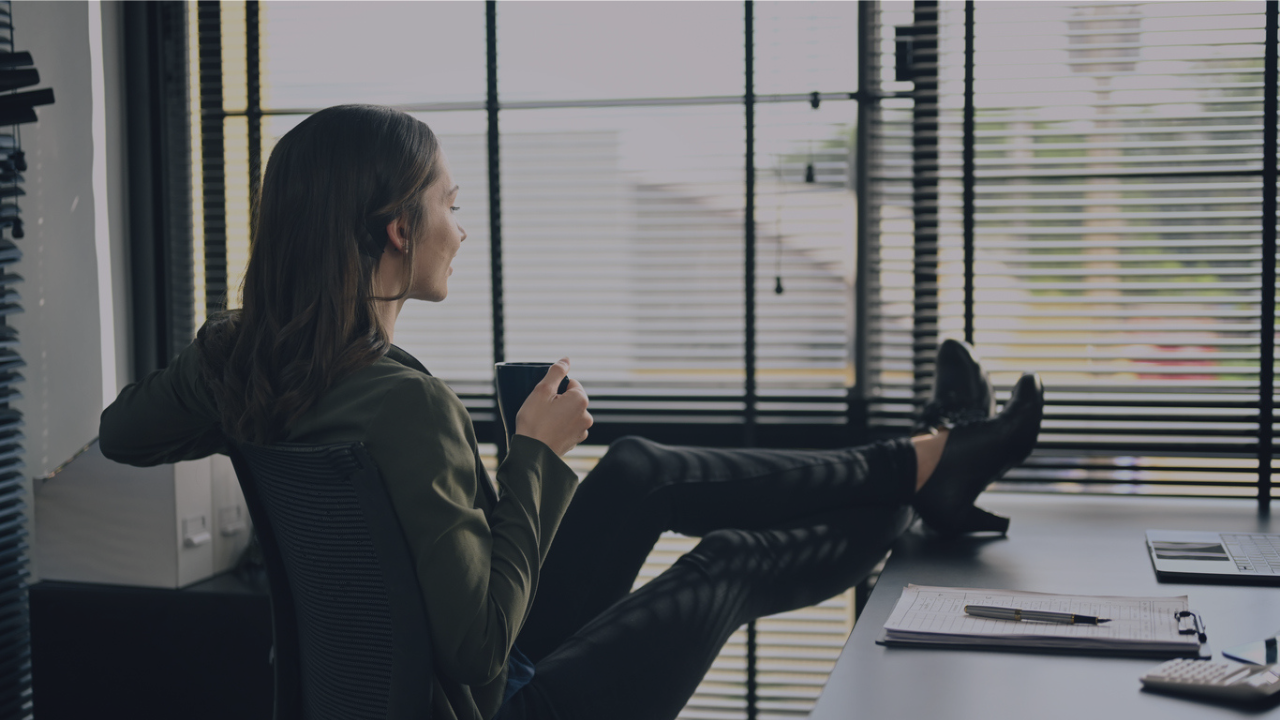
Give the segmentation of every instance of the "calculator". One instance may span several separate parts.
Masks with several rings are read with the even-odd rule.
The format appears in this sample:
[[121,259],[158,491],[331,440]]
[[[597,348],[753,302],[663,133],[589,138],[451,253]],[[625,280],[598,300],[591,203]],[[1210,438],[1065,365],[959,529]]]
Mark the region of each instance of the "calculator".
[[1152,669],[1141,678],[1142,685],[1154,690],[1240,701],[1257,700],[1269,697],[1280,691],[1280,665],[1256,665],[1225,661],[1211,661],[1180,658],[1168,661]]

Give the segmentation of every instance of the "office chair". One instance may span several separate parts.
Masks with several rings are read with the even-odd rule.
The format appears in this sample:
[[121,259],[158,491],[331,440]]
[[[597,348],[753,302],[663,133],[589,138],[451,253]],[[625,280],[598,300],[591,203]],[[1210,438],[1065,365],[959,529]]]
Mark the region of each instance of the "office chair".
[[262,551],[270,588],[274,638],[275,720],[427,719],[431,714],[433,670],[426,614],[409,549],[376,467],[362,443],[335,445],[282,444],[266,447],[238,443],[230,453]]

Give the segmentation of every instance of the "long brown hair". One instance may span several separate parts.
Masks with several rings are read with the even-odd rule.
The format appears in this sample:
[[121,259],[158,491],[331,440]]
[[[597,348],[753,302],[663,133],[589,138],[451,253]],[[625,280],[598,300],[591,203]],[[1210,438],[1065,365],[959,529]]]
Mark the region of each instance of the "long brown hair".
[[[339,379],[374,362],[390,348],[389,337],[376,312],[377,301],[402,299],[411,287],[414,243],[426,221],[423,194],[436,177],[437,138],[424,123],[389,107],[346,105],[325,109],[308,117],[282,137],[270,155],[252,225],[250,258],[244,280],[242,309],[214,316],[197,334],[203,369],[221,413],[223,431],[232,439],[262,444],[274,442]],[[396,218],[405,222],[409,274],[399,294],[391,298],[375,296],[374,273],[387,239],[385,227]]]

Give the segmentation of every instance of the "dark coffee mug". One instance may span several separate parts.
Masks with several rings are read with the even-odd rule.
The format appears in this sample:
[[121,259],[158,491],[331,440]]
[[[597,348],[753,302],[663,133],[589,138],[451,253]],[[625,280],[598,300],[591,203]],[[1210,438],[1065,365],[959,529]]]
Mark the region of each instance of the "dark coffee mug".
[[[501,421],[508,438],[514,436],[517,413],[534,388],[545,376],[553,363],[539,362],[504,362],[495,364],[497,393],[497,403]],[[561,382],[557,392],[564,393],[568,387],[569,380],[566,376]]]

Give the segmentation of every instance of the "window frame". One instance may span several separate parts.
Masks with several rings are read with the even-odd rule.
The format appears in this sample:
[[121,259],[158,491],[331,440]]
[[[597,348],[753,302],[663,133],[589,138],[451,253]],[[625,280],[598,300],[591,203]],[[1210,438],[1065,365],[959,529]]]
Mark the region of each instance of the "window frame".
[[[874,381],[877,363],[884,360],[885,344],[873,337],[880,301],[873,277],[877,238],[870,207],[876,199],[878,180],[868,162],[878,150],[874,132],[884,100],[915,96],[927,89],[919,83],[909,92],[883,92],[878,84],[880,3],[859,3],[859,56],[855,90],[824,95],[755,96],[745,67],[743,96],[667,99],[651,98],[549,103],[525,102],[503,104],[497,97],[496,32],[492,3],[487,6],[488,97],[481,103],[450,103],[447,108],[423,105],[404,108],[411,110],[484,110],[489,117],[491,272],[493,279],[494,361],[504,359],[501,265],[501,175],[496,143],[502,109],[706,103],[741,103],[748,129],[744,166],[747,210],[743,230],[746,283],[744,362],[747,370],[739,409],[694,422],[660,408],[615,419],[606,411],[598,414],[591,441],[602,444],[625,435],[640,434],[662,441],[724,446],[837,447],[902,433],[913,411],[923,404],[933,377],[932,357],[940,334],[930,315],[937,301],[929,280],[936,275],[936,254],[919,242],[916,247],[914,317],[909,364],[914,380],[909,401],[883,396]],[[854,192],[859,208],[855,238],[856,255],[852,327],[854,382],[847,388],[843,416],[838,423],[774,417],[763,423],[757,411],[753,282],[756,268],[753,214],[755,176],[752,115],[759,102],[813,102],[856,101],[858,121],[855,139]],[[205,208],[218,208],[226,178],[218,161],[221,119],[238,114],[247,119],[252,137],[260,137],[262,118],[274,112],[260,107],[256,82],[249,83],[246,107],[242,113],[226,113],[212,99],[221,97],[220,48],[212,43],[218,3],[195,3],[202,38],[199,55],[204,160],[201,171]],[[973,2],[966,3],[963,216],[965,338],[974,339],[974,187],[981,179],[974,176]],[[1276,2],[1268,2],[1264,155],[1263,217],[1275,215]],[[1263,259],[1260,388],[1274,386],[1275,226],[1262,221]],[[226,247],[218,213],[205,210],[202,250],[207,313],[219,307],[226,292]],[[1262,391],[1257,398],[1258,421],[1256,490],[1260,508],[1270,507],[1273,399]],[[469,394],[462,397],[472,413],[480,440],[499,441],[491,394]],[[915,2],[913,25],[928,26],[930,13],[937,13],[937,2]],[[928,158],[921,158],[913,171],[920,190],[929,193]],[[257,2],[246,2],[246,31],[256,35]],[[252,76],[258,71],[257,42],[248,42],[246,62]],[[745,64],[752,64],[752,25],[747,21]],[[251,157],[258,144],[251,142],[250,166],[261,167],[261,157]],[[925,137],[920,149],[926,151],[930,140]],[[297,114],[298,108],[277,111]]]
[[[743,107],[747,133],[744,164],[746,209],[743,226],[745,291],[743,360],[746,368],[741,411],[699,411],[700,421],[692,422],[660,406],[665,401],[689,403],[690,397],[645,396],[655,409],[638,412],[628,409],[625,419],[610,417],[616,413],[592,410],[596,419],[590,442],[599,445],[627,435],[642,435],[659,441],[716,446],[841,447],[865,440],[866,426],[857,382],[846,389],[840,421],[834,423],[829,413],[819,422],[796,421],[784,415],[773,415],[763,423],[757,410],[754,285],[757,268],[755,226],[754,107],[760,103],[805,103],[815,107],[824,102],[857,102],[860,107],[876,100],[857,90],[758,96],[753,92],[753,3],[746,0],[744,95],[679,98],[628,98],[582,101],[527,101],[504,103],[498,99],[496,12],[494,2],[486,3],[487,95],[485,101],[401,105],[403,111],[486,111],[488,127],[488,187],[493,338],[492,361],[505,360],[502,248],[502,194],[499,121],[502,110],[577,107],[639,107],[736,104]],[[225,207],[226,172],[218,160],[223,152],[222,121],[233,116],[247,119],[250,139],[251,196],[256,193],[261,171],[260,143],[263,117],[314,111],[321,108],[262,108],[258,78],[261,68],[257,37],[259,2],[245,2],[246,66],[248,78],[244,111],[223,110],[223,78],[218,71],[223,51],[219,28],[220,2],[197,1],[202,151],[203,202],[206,208]],[[224,308],[228,289],[226,226],[221,213],[205,211],[203,219],[205,314]],[[459,393],[471,414],[480,442],[504,443],[491,394]],[[860,9],[860,35],[865,35],[871,16]],[[601,404],[635,397],[592,396]],[[853,170],[857,178],[866,175],[857,156]],[[864,304],[855,285],[854,308]]]

